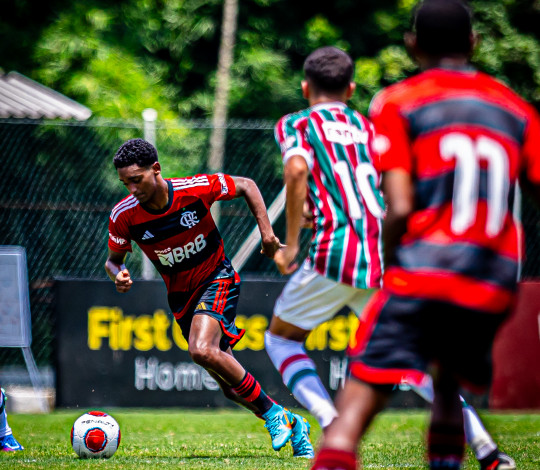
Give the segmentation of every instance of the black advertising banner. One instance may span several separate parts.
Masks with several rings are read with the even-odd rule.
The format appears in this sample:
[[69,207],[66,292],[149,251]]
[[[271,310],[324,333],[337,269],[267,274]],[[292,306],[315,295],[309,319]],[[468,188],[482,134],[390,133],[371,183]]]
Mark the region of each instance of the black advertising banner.
[[[57,380],[57,407],[146,406],[181,406],[190,407],[227,406],[232,404],[221,393],[217,384],[206,371],[192,362],[187,350],[187,344],[168,309],[163,281],[136,281],[128,294],[117,294],[113,282],[90,280],[57,280],[56,284]],[[259,380],[267,393],[284,405],[296,407],[296,402],[286,389],[264,350],[264,333],[268,326],[274,304],[285,283],[281,280],[248,280],[243,280],[237,315],[237,326],[246,329],[246,334],[234,349],[235,358]],[[333,319],[314,330],[306,342],[307,353],[314,359],[323,382],[332,395],[337,390],[345,376],[344,351],[358,323],[357,317],[348,310],[343,310]]]

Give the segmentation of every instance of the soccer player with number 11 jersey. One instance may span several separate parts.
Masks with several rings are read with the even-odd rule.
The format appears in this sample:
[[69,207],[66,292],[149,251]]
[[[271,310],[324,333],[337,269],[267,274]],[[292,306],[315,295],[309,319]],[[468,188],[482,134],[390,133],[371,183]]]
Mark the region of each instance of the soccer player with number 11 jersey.
[[[462,0],[424,0],[415,9],[414,30],[405,36],[406,44],[424,72],[385,89],[375,97],[370,108],[370,115],[378,134],[376,147],[380,153],[379,167],[388,209],[383,225],[385,268],[383,287],[369,302],[356,335],[356,346],[348,350],[350,378],[336,400],[339,415],[326,432],[313,470],[352,470],[357,468],[356,453],[358,443],[375,416],[385,405],[395,383],[423,384],[427,371],[434,371],[434,395],[428,437],[428,461],[431,469],[459,470],[464,454],[463,412],[458,391],[460,386],[482,391],[490,383],[490,351],[496,332],[515,302],[519,259],[519,226],[511,213],[517,180],[540,203],[540,119],[535,109],[503,84],[471,67],[469,60],[475,42],[470,9]],[[483,470],[515,469],[516,464],[480,433],[480,443],[472,443]]]

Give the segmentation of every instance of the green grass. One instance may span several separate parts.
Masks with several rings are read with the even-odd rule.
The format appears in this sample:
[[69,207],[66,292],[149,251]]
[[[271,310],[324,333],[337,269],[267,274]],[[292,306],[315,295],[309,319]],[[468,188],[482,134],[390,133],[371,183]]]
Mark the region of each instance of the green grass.
[[[118,420],[122,430],[122,439],[119,451],[109,460],[80,460],[71,449],[69,435],[73,421],[84,411],[56,411],[47,415],[10,415],[9,419],[15,435],[26,448],[23,452],[0,454],[0,469],[115,469],[158,470],[173,469],[270,469],[309,468],[309,462],[292,458],[290,446],[277,453],[272,450],[269,437],[262,422],[243,410],[203,410],[199,411],[178,409],[156,410],[137,410],[117,409],[108,411]],[[364,468],[424,468],[424,437],[427,415],[424,411],[387,411],[377,419],[362,445]],[[504,450],[514,457],[520,470],[540,468],[540,414],[497,414],[483,413],[484,422]],[[315,442],[320,436],[320,429],[313,419],[303,412],[313,426],[312,436]],[[478,469],[477,464],[469,450],[464,469]]]

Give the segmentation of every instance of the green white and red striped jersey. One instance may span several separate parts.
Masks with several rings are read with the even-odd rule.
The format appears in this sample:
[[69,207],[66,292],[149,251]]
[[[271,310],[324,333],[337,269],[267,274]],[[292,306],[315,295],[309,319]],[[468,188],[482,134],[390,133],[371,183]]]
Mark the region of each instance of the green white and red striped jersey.
[[341,102],[319,104],[283,117],[276,123],[275,136],[280,147],[284,163],[294,155],[302,156],[306,161],[310,170],[308,181],[308,201],[314,217],[313,235],[308,259],[313,269],[329,279],[359,288],[369,288],[380,287],[382,270],[381,222],[384,215],[384,203],[378,187],[379,178],[372,164],[371,143],[374,137],[373,127],[367,119]]

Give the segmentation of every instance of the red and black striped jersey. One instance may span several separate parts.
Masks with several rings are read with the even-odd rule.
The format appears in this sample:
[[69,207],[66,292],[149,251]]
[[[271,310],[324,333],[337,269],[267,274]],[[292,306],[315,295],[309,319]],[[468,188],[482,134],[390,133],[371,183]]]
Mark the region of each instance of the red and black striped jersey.
[[132,195],[125,198],[114,207],[109,217],[109,237],[108,246],[113,251],[123,253],[132,250],[132,242],[135,242],[152,262],[164,280],[169,294],[176,292],[190,292],[196,289],[220,267],[225,258],[223,242],[210,212],[210,207],[215,201],[233,199],[237,193],[232,177],[223,174],[209,175],[202,174],[191,177],[166,179],[168,187],[168,205],[158,212],[142,206]]
[[499,81],[472,69],[432,69],[383,90],[374,99],[370,108],[370,116],[378,134],[376,147],[380,153],[377,165],[380,172],[401,169],[413,175],[415,195],[414,210],[408,221],[407,230],[396,252],[395,264],[387,267],[383,282],[386,287],[398,294],[434,298],[488,311],[500,311],[511,303],[517,280],[519,253],[519,225],[514,219],[512,213],[515,186],[520,175],[535,183],[540,183],[540,120],[535,109]]

